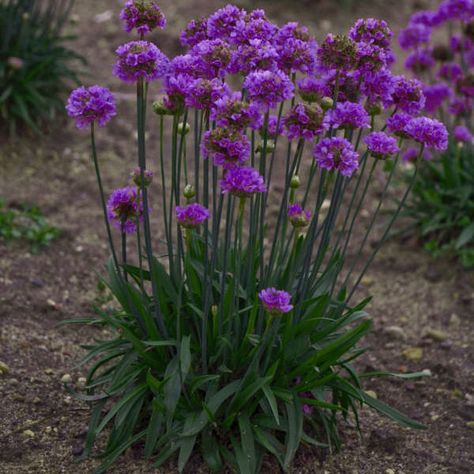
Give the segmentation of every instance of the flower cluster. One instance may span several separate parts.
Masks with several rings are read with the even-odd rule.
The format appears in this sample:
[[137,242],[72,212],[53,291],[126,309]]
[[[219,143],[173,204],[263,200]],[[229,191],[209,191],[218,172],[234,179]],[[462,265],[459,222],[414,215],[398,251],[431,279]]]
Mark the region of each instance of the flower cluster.
[[350,177],[358,169],[359,163],[358,159],[359,157],[355,151],[352,144],[346,139],[341,137],[324,138],[314,147],[313,154],[318,165],[322,168],[329,170],[335,169],[345,176]]
[[299,203],[295,203],[288,206],[288,212],[287,212],[289,220],[293,226],[293,227],[298,228],[305,227],[309,224],[312,215],[310,211],[304,210]]
[[278,290],[274,288],[269,288],[260,290],[259,297],[265,309],[270,315],[275,316],[279,316],[285,313],[289,312],[293,309],[293,305],[291,305],[291,295],[287,292],[283,290]]
[[166,25],[166,19],[160,8],[156,2],[147,0],[127,0],[125,5],[119,16],[123,22],[125,31],[129,33],[135,28],[140,35],[145,35],[157,28],[163,29]]
[[210,217],[209,210],[197,203],[193,203],[185,206],[176,206],[176,217],[179,224],[180,225],[185,228],[192,229],[200,225]]
[[139,192],[136,187],[132,186],[121,188],[119,188],[113,191],[109,198],[107,205],[108,219],[113,222],[114,226],[122,232],[127,234],[135,232],[137,228],[137,221],[143,219],[143,204],[141,198],[139,198]]

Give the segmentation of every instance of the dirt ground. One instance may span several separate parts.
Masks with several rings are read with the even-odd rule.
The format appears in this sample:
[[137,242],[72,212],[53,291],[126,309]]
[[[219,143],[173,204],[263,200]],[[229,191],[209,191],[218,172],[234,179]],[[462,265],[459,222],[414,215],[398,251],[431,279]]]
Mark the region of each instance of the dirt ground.
[[[93,314],[92,305],[103,303],[105,296],[98,287],[98,274],[102,272],[106,253],[105,238],[86,135],[77,131],[70,122],[61,122],[50,136],[5,143],[0,150],[0,194],[10,204],[32,201],[38,204],[51,223],[62,229],[62,236],[38,254],[33,254],[22,244],[0,245],[0,360],[9,367],[8,373],[0,374],[0,474],[45,473],[49,474],[91,472],[97,463],[94,459],[77,465],[76,459],[81,454],[88,417],[88,406],[74,400],[64,391],[61,377],[70,373],[74,385],[79,387],[84,371],[75,366],[83,352],[79,345],[108,336],[90,328],[56,327],[62,320]],[[416,381],[368,380],[365,389],[375,391],[378,397],[429,427],[425,432],[406,430],[365,408],[362,414],[362,438],[349,426],[342,426],[344,445],[340,453],[330,454],[303,448],[297,457],[293,473],[403,474],[465,474],[474,472],[474,356],[472,349],[474,298],[474,274],[463,270],[452,260],[434,260],[421,250],[416,241],[391,241],[384,248],[363,280],[360,295],[369,294],[376,296],[368,309],[374,321],[374,330],[365,342],[371,349],[359,365],[360,369],[400,371],[430,370],[433,376]],[[98,145],[107,189],[121,185],[135,161],[134,126],[131,114],[134,92],[110,75],[115,46],[128,40],[118,23],[108,20],[121,8],[118,0],[78,0],[75,12],[79,36],[75,47],[89,59],[90,67],[84,82],[107,85],[118,94],[120,114],[108,128],[100,132]],[[359,16],[384,16],[395,28],[403,24],[414,9],[423,8],[433,2],[411,1],[277,1],[252,2],[252,6],[266,9],[270,17],[281,23],[297,18],[321,36],[328,30],[343,31]],[[189,19],[207,14],[225,2],[198,0],[160,2],[169,20],[169,28],[155,37],[161,48],[171,55],[178,50],[177,32]],[[154,470],[130,450],[109,472],[123,474],[158,472],[167,473],[177,472],[172,464],[160,471]],[[207,472],[195,458],[187,473]],[[274,464],[267,464],[264,473],[280,472]]]

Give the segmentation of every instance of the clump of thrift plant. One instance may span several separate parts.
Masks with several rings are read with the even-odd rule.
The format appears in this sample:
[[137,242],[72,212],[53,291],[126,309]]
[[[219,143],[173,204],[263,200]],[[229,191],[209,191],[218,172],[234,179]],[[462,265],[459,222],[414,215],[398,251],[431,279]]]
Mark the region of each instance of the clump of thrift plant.
[[[127,186],[121,181],[106,203],[95,142],[96,124],[103,125],[116,113],[110,91],[96,87],[72,92],[69,111],[80,127],[90,127],[93,157],[111,252],[106,281],[117,300],[119,310],[99,313],[92,323],[116,329],[116,338],[92,344],[84,362],[94,359],[82,398],[92,403],[92,413],[85,455],[89,454],[97,436],[109,433],[98,472],[104,472],[129,446],[141,445],[143,455],[158,466],[173,457],[181,473],[195,451],[214,472],[259,473],[265,453],[288,470],[301,444],[313,445],[315,450],[340,446],[338,427],[341,419],[358,418],[358,409],[365,404],[413,429],[423,426],[367,394],[362,388],[362,377],[350,363],[363,351],[357,346],[372,324],[363,309],[368,301],[352,302],[362,277],[386,237],[412,186],[408,183],[401,203],[371,250],[365,247],[387,194],[404,142],[415,148],[414,168],[418,170],[425,150],[446,148],[446,131],[440,122],[420,115],[425,99],[420,82],[392,74],[391,32],[386,23],[376,19],[358,20],[348,35],[328,35],[319,45],[308,29],[292,21],[281,27],[271,22],[262,10],[247,11],[230,4],[207,17],[191,21],[179,37],[186,51],[170,59],[156,46],[142,38],[152,30],[166,25],[163,13],[153,1],[128,1],[121,15],[126,31],[141,35],[118,49],[114,74],[137,89],[137,163]],[[377,205],[362,229],[357,223],[376,175],[386,185]],[[147,155],[147,129],[154,129],[159,139],[157,156]],[[157,114],[147,122],[145,111],[151,109]],[[114,248],[120,238],[121,253]]]

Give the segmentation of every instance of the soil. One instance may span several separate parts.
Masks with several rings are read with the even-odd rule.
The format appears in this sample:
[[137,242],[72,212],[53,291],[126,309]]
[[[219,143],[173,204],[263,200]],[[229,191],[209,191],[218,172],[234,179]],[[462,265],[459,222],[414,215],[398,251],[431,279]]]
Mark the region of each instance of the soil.
[[[93,305],[106,303],[107,296],[97,284],[107,253],[95,182],[90,161],[87,137],[63,119],[49,136],[44,138],[28,137],[4,145],[0,151],[0,193],[9,203],[36,202],[50,222],[62,230],[61,237],[35,255],[22,243],[0,244],[0,361],[8,366],[8,372],[0,375],[0,474],[92,472],[98,461],[75,462],[82,451],[89,413],[87,405],[70,398],[60,381],[64,374],[70,374],[74,386],[78,387],[85,370],[75,365],[84,352],[80,346],[94,339],[107,338],[108,333],[86,327],[57,326],[62,320],[93,315]],[[344,446],[339,453],[330,454],[304,448],[299,451],[293,473],[429,473],[433,474],[474,472],[474,356],[471,345],[474,326],[474,276],[449,259],[434,260],[421,250],[418,241],[390,241],[381,252],[362,282],[359,296],[372,293],[375,297],[368,310],[374,322],[374,330],[365,342],[370,348],[358,368],[408,372],[429,369],[432,376],[417,380],[379,379],[366,381],[365,388],[376,392],[377,397],[428,426],[426,431],[406,430],[365,408],[362,414],[362,437],[350,426],[342,426]],[[88,58],[90,67],[85,81],[108,85],[119,94],[119,115],[112,125],[100,132],[98,144],[107,190],[121,184],[134,163],[133,91],[113,78],[110,73],[115,46],[127,40],[116,21],[104,21],[116,14],[120,1],[102,0],[99,8],[94,0],[78,0],[75,12],[79,37],[74,47]],[[252,6],[266,9],[270,17],[281,23],[297,18],[322,35],[328,30],[343,31],[359,16],[383,16],[395,27],[402,25],[413,10],[426,7],[430,2],[281,1],[252,2]],[[178,50],[177,32],[190,18],[205,15],[225,3],[214,0],[161,1],[169,21],[169,28],[155,37],[162,49],[170,54]],[[163,472],[177,472],[173,463],[160,471],[154,470],[130,449],[109,472],[120,474]],[[207,472],[197,459],[193,459],[187,473]],[[420,359],[407,359],[405,349],[421,348]],[[263,472],[280,472],[275,464],[267,463]]]

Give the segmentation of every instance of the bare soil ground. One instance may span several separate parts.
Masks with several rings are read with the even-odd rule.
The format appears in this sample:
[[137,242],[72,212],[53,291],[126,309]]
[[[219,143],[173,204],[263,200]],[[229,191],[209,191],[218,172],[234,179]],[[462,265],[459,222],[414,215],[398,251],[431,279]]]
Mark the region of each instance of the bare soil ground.
[[[97,461],[75,462],[81,452],[89,413],[86,405],[71,399],[63,388],[61,377],[68,372],[77,387],[84,372],[74,367],[83,352],[79,345],[108,336],[90,328],[56,327],[62,320],[92,314],[92,304],[103,304],[105,296],[96,286],[106,255],[105,239],[86,136],[74,130],[72,124],[62,121],[50,136],[42,139],[28,138],[3,146],[0,152],[0,194],[11,204],[28,201],[38,203],[50,221],[63,230],[62,237],[37,255],[21,244],[6,245],[0,241],[0,361],[8,365],[10,371],[0,376],[0,474],[92,472]],[[416,241],[392,241],[385,247],[362,283],[360,295],[375,295],[369,309],[375,329],[365,342],[372,348],[360,363],[360,368],[396,371],[416,371],[429,368],[433,375],[418,381],[367,380],[366,389],[375,391],[378,397],[427,425],[429,430],[420,432],[403,429],[366,409],[362,414],[362,439],[351,426],[342,426],[344,444],[342,452],[330,454],[303,448],[298,455],[293,473],[344,473],[466,474],[474,471],[474,355],[472,349],[474,297],[474,274],[463,270],[450,260],[434,260],[420,249]],[[110,73],[115,46],[127,40],[116,21],[102,21],[117,13],[121,3],[115,0],[78,0],[76,8],[80,36],[76,46],[90,61],[89,76],[84,81],[108,85],[119,94],[121,115],[99,135],[99,147],[107,189],[121,185],[135,161],[132,109],[133,91],[113,78]],[[297,18],[321,36],[328,30],[343,31],[359,16],[383,16],[396,27],[402,25],[413,9],[426,7],[430,2],[353,1],[350,9],[339,7],[345,2],[280,1],[252,2],[252,6],[266,9],[270,17],[281,23]],[[204,15],[225,3],[217,1],[188,0],[161,2],[169,20],[169,29],[156,38],[163,50],[171,54],[178,49],[177,32],[190,18]],[[119,474],[159,472],[176,472],[173,463],[159,471],[139,459],[139,453],[130,450],[110,472]],[[187,472],[207,472],[196,457]],[[263,472],[280,472],[275,464],[267,463]]]

